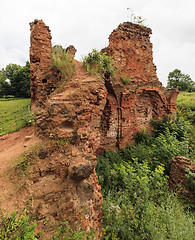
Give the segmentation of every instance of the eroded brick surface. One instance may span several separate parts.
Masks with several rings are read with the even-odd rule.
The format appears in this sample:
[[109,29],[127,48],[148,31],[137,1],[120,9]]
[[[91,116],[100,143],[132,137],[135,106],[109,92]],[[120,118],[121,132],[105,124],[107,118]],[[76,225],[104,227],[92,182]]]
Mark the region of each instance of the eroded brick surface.
[[[71,154],[67,154],[64,159],[68,158],[69,166],[67,176],[63,186],[68,186],[60,197],[70,196],[65,204],[61,203],[56,206],[56,212],[60,208],[64,213],[64,217],[70,218],[80,213],[86,200],[91,202],[90,208],[93,209],[93,217],[89,214],[90,220],[87,224],[89,229],[94,227],[96,236],[100,235],[101,229],[101,225],[100,221],[102,197],[98,183],[98,179],[95,170],[92,171],[92,166],[96,166],[96,158],[95,153],[103,152],[103,149],[112,149],[123,148],[132,142],[138,130],[145,129],[151,132],[152,128],[150,122],[152,118],[156,119],[165,115],[163,114],[174,114],[176,109],[177,90],[166,90],[159,81],[156,74],[156,69],[153,63],[152,45],[149,38],[151,30],[132,23],[126,23],[122,24],[115,30],[111,34],[109,38],[109,45],[104,51],[114,58],[119,70],[113,78],[100,78],[87,74],[83,68],[81,63],[75,60],[75,63],[77,71],[75,76],[67,81],[61,93],[49,95],[51,91],[48,82],[52,87],[57,80],[49,67],[50,62],[49,55],[51,51],[51,38],[49,30],[42,21],[31,23],[31,80],[32,102],[36,102],[34,110],[36,114],[35,122],[39,136],[45,137],[58,140],[67,140],[70,144]],[[129,78],[129,83],[125,84],[121,81],[121,77]],[[78,169],[82,169],[78,176],[75,175]],[[72,208],[71,212],[65,210]],[[90,170],[85,170],[88,165]],[[38,109],[37,106],[45,106]],[[92,160],[93,164],[88,163]]]

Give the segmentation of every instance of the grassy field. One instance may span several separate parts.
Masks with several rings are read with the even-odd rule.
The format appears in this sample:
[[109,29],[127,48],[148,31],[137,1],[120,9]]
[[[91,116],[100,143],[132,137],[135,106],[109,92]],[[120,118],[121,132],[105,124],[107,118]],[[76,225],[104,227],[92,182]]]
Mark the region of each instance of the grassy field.
[[191,93],[186,92],[182,92],[178,95],[177,102],[178,107],[184,106],[184,105],[192,108],[195,109],[195,92]]
[[178,95],[177,102],[177,106],[178,110],[177,111],[179,116],[182,116],[192,124],[195,125],[195,92],[192,93],[182,92]]
[[0,136],[1,136],[8,133],[14,132],[26,126],[31,124],[32,120],[32,115],[30,109],[30,99],[10,99],[0,98]]

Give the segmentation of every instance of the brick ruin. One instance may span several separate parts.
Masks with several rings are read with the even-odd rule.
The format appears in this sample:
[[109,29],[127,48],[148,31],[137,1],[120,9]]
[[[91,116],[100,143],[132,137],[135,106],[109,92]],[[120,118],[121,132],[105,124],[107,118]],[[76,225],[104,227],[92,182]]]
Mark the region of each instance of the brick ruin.
[[[61,80],[58,73],[52,70],[50,61],[51,51],[51,37],[49,29],[42,20],[36,20],[30,24],[31,28],[30,65],[32,110],[36,113],[35,121],[37,133],[41,136],[57,139],[68,140],[70,144],[65,157],[68,168],[66,176],[64,180],[68,185],[67,192],[62,193],[70,195],[69,192],[74,192],[65,205],[70,207],[75,215],[82,207],[86,200],[91,200],[91,208],[93,213],[89,216],[91,221],[88,226],[95,229],[96,236],[101,232],[100,222],[102,198],[95,169],[96,163],[96,155],[100,153],[103,149],[120,149],[125,147],[132,142],[137,132],[142,129],[151,131],[151,119],[163,118],[164,114],[169,114],[174,115],[176,108],[176,102],[178,91],[174,89],[169,90],[165,89],[159,81],[156,74],[156,68],[153,63],[152,45],[150,42],[151,29],[127,22],[119,25],[119,27],[112,32],[109,38],[109,44],[107,48],[102,50],[114,59],[118,67],[118,71],[114,78],[105,77],[101,79],[88,74],[83,68],[82,64],[74,59],[77,71],[75,76],[67,81],[61,93],[52,93]],[[129,80],[128,84],[124,84],[121,80],[121,76]],[[65,209],[64,216],[68,218]]]
[[195,203],[194,191],[188,185],[188,181],[186,177],[186,169],[188,169],[193,173],[195,174],[195,163],[194,163],[189,159],[185,157],[181,156],[177,156],[174,158],[172,158],[170,162],[171,166],[170,172],[169,183],[170,187],[176,189],[177,192],[182,195],[188,198],[194,203]]

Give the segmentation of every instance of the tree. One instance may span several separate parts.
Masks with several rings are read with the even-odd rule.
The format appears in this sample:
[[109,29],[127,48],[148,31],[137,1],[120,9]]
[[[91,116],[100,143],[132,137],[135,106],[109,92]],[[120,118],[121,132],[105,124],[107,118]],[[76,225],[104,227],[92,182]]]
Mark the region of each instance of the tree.
[[6,82],[7,78],[6,76],[1,70],[0,72],[0,94],[1,98],[3,96],[9,95],[10,89],[10,84],[7,80]]
[[167,88],[177,88],[181,91],[186,91],[190,92],[195,91],[195,81],[194,83],[189,74],[183,74],[180,69],[175,69],[174,71],[169,73],[168,77]]
[[30,63],[27,61],[25,66],[23,67],[21,67],[16,70],[13,75],[13,79],[11,80],[11,84],[14,94],[14,96],[19,97],[30,97]]
[[[8,95],[12,95],[16,97],[30,97],[30,65],[29,61],[27,61],[25,66],[23,67],[19,65],[15,64],[10,64],[6,66],[6,68],[1,70],[0,73],[0,96]],[[10,85],[7,81],[6,83],[6,79],[9,79],[10,81]]]

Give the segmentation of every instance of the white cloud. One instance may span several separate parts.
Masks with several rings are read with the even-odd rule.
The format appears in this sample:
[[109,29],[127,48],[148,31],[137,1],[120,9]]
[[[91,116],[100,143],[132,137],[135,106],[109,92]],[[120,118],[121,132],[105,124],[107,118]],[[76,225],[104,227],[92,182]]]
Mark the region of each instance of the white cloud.
[[130,20],[130,14],[126,8],[131,8],[135,15],[139,15],[147,19],[147,24],[153,29],[153,34],[151,38],[154,48],[154,62],[157,66],[159,79],[166,85],[166,81],[168,73],[176,68],[181,69],[184,73],[189,74],[195,81],[195,68],[193,67],[195,52],[195,26],[194,10],[195,4],[194,0],[132,0],[63,0],[16,0],[6,0],[1,3],[0,28],[0,69],[11,63],[23,65],[28,58],[30,41],[30,31],[29,23],[35,19],[43,19],[46,24],[50,27],[54,44],[60,44],[64,46],[72,44],[78,49],[77,58],[80,59],[81,55],[87,54],[92,48],[101,49],[107,45],[109,34],[122,22]]

